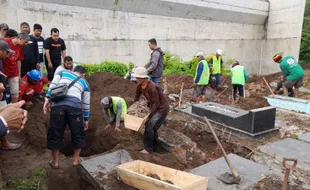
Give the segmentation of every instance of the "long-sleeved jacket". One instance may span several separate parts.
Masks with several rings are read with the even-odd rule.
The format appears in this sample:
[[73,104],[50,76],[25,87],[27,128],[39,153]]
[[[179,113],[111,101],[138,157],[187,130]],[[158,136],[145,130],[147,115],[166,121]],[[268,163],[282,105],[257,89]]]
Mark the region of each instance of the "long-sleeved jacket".
[[[84,119],[84,123],[87,123],[90,115],[90,87],[88,83],[85,79],[81,78],[72,86],[72,87],[68,89],[67,97],[63,100],[56,102],[52,102],[52,107],[56,106],[65,105],[77,108],[82,108],[83,110]],[[71,82],[75,80],[78,76],[76,73],[66,70],[55,74],[53,81],[52,81],[46,94],[46,98],[50,99],[51,91],[51,89],[59,85],[60,84],[66,84],[69,86]]]
[[163,72],[163,66],[164,56],[164,52],[160,49],[162,48],[156,48],[151,54],[150,62],[146,65],[146,68],[150,76],[155,77],[161,77]]
[[168,102],[166,98],[158,86],[155,85],[152,81],[148,81],[148,83],[146,86],[138,85],[135,98],[135,101],[138,101],[142,93],[144,95],[148,102],[151,108],[151,115],[155,114],[157,112],[162,115],[166,114],[169,110],[169,106]]

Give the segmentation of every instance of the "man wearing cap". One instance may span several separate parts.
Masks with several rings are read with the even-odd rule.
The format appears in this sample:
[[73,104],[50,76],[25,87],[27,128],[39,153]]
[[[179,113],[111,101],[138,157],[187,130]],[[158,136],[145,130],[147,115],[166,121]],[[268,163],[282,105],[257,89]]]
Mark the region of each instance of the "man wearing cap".
[[[19,108],[25,104],[25,102],[24,101],[14,104],[10,104],[10,108],[6,104],[6,99],[4,91],[5,91],[5,87],[7,86],[6,81],[6,77],[1,74],[0,75],[0,99],[2,99],[0,102],[0,141],[2,145],[1,148],[3,150],[15,150],[21,147],[22,144],[16,143],[18,144],[12,143],[10,143],[5,136],[8,132],[9,130],[7,129],[14,130],[19,130],[23,128],[25,123],[27,119],[27,112]],[[14,51],[10,49],[9,44],[3,40],[0,40],[0,64],[1,66],[0,71],[2,71],[2,60],[6,59],[10,53],[14,53]],[[15,120],[15,122],[11,122]],[[15,109],[10,109],[13,108]]]
[[221,49],[218,49],[215,55],[211,57],[210,62],[211,66],[212,64],[211,72],[212,70],[211,82],[211,86],[213,87],[217,87],[221,82],[221,75],[223,66],[222,51]]
[[195,87],[194,91],[195,99],[196,103],[200,103],[205,95],[205,91],[209,83],[210,73],[209,66],[207,62],[204,57],[204,52],[200,51],[196,53],[196,57],[200,63],[197,65],[196,72],[194,79]]
[[106,124],[105,129],[109,129],[111,127],[111,123],[115,121],[115,130],[119,132],[121,132],[120,128],[120,121],[124,119],[124,117],[127,112],[127,105],[124,99],[123,98],[111,96],[112,97],[104,97],[101,101],[101,105],[107,125]]
[[[34,69],[40,69],[40,59],[37,41],[32,35],[29,35],[30,39],[28,43],[23,48],[24,58],[21,63],[21,77],[23,77],[30,71]],[[28,23],[24,22],[20,24],[20,29],[22,33],[30,34],[30,27]]]
[[244,98],[245,97],[244,86],[246,82],[248,79],[248,75],[245,68],[244,67],[240,65],[238,61],[234,61],[236,62],[232,65],[231,73],[231,77],[233,89],[233,101],[235,102],[237,98],[237,91],[239,92],[239,96]]
[[133,77],[135,77],[138,84],[135,99],[135,101],[139,101],[141,94],[143,94],[147,100],[149,105],[151,109],[148,119],[145,124],[144,139],[144,149],[140,152],[145,154],[152,153],[157,148],[158,144],[158,130],[164,122],[168,114],[169,110],[169,105],[167,100],[160,88],[154,83],[148,79],[148,70],[142,67],[137,68],[133,69]]
[[3,39],[9,44],[10,48],[14,51],[14,53],[10,53],[8,57],[7,58],[3,60],[3,70],[5,75],[7,75],[8,79],[8,83],[10,87],[11,99],[12,102],[14,103],[18,101],[19,87],[19,82],[21,74],[21,62],[24,58],[23,51],[23,46],[25,46],[30,40],[30,38],[28,34],[24,33],[20,33],[17,37],[7,38]]
[[3,23],[1,24],[0,25],[0,39],[3,39],[6,35],[6,33],[9,28],[7,24]]
[[280,64],[280,68],[285,80],[283,84],[283,90],[284,96],[288,96],[288,89],[294,87],[294,93],[295,97],[299,97],[299,88],[303,86],[304,75],[305,75],[304,71],[296,59],[291,55],[289,55],[283,58],[281,54],[277,54],[272,58],[275,62]]

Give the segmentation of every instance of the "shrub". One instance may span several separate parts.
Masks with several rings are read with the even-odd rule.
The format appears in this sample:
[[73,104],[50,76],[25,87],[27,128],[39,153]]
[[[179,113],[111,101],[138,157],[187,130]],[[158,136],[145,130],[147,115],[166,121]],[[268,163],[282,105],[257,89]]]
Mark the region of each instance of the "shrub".
[[[128,70],[127,65],[123,63],[119,62],[105,61],[99,64],[82,64],[87,70],[87,75],[90,75],[96,72],[110,72],[117,75],[124,76],[125,76]],[[133,64],[130,66],[133,67]]]

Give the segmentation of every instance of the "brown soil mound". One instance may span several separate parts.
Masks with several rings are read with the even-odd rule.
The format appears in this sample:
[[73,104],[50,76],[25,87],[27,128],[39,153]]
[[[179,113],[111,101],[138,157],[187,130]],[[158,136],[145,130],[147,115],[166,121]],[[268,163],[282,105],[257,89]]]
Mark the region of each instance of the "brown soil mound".
[[161,82],[160,85],[163,86],[163,79],[166,78],[168,83],[168,92],[171,93],[180,93],[181,88],[182,84],[183,81],[184,85],[184,89],[189,89],[194,87],[193,77],[188,75],[182,74],[169,74],[171,75],[164,76],[161,78]]
[[[113,75],[109,73],[94,73],[88,80],[91,87],[91,116],[89,124],[89,129],[86,133],[86,146],[82,151],[81,156],[87,156],[120,149],[125,149],[130,152],[133,159],[138,159],[178,169],[185,170],[194,168],[205,163],[206,160],[202,159],[198,154],[193,153],[190,160],[185,164],[179,161],[174,153],[154,153],[149,155],[145,155],[139,152],[143,147],[143,138],[142,134],[122,128],[122,132],[118,133],[112,128],[108,130],[104,130],[105,123],[99,100],[108,95],[123,97],[131,106],[135,94],[136,86],[135,84],[118,76]],[[35,104],[29,111],[29,118],[26,128],[22,133],[16,134],[11,134],[14,142],[24,141],[24,145],[20,150],[2,153],[0,159],[1,172],[4,180],[15,179],[18,177],[24,177],[36,169],[41,168],[46,168],[48,172],[47,184],[49,189],[91,189],[90,185],[82,181],[72,166],[72,158],[62,155],[60,162],[61,169],[56,171],[50,169],[48,162],[50,159],[50,152],[46,150],[46,126],[48,117],[43,115],[42,108],[43,104]],[[206,159],[212,160],[222,155],[211,135],[208,133],[199,133],[187,130],[184,122],[170,122],[168,124],[170,128],[186,135],[196,142],[199,149],[206,153]],[[67,129],[65,137],[67,146],[60,151],[70,157],[73,152],[70,143],[70,133]],[[245,153],[243,149],[241,152],[237,151],[238,147],[224,142],[224,147],[228,149],[227,152]],[[119,184],[114,187],[123,187],[122,183],[116,180],[110,183]],[[125,188],[115,188],[119,190]]]

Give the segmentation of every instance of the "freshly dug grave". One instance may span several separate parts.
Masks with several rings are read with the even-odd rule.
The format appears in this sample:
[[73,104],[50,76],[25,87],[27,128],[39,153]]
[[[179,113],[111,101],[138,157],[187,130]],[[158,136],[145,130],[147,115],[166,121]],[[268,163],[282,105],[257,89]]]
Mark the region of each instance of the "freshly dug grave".
[[[169,129],[174,130],[185,135],[195,142],[200,150],[206,154],[206,159],[201,158],[201,154],[189,151],[187,158],[191,158],[185,163],[180,161],[175,153],[171,152],[161,153],[155,153],[147,155],[140,153],[143,148],[143,138],[142,134],[122,128],[122,132],[118,133],[112,128],[108,130],[104,130],[105,123],[100,104],[100,100],[105,96],[122,96],[130,106],[133,102],[136,89],[136,85],[128,80],[124,80],[120,77],[107,73],[96,73],[88,79],[91,86],[91,117],[89,123],[89,129],[86,133],[86,146],[81,153],[82,156],[90,156],[92,155],[120,149],[124,149],[128,151],[133,159],[137,159],[181,170],[189,170],[205,163],[209,160],[213,160],[222,156],[211,134],[206,132],[196,132],[186,128],[184,121],[167,121],[166,125]],[[1,152],[0,163],[0,168],[4,181],[26,176],[33,171],[39,168],[43,168],[47,169],[47,184],[49,189],[67,190],[80,189],[92,189],[91,185],[83,181],[72,166],[72,158],[71,156],[73,152],[70,143],[70,133],[67,129],[65,137],[65,146],[62,150],[68,157],[61,155],[60,160],[61,170],[51,170],[48,164],[50,157],[50,152],[46,150],[46,128],[48,117],[43,115],[42,110],[42,104],[35,104],[29,111],[29,119],[26,128],[22,133],[12,134],[10,136],[12,142],[18,142],[23,141],[24,145],[20,150],[8,152]],[[233,152],[245,156],[250,151],[229,143],[223,142],[228,153]],[[108,182],[116,189],[123,189],[124,184],[116,180],[116,176]],[[172,135],[165,135],[172,139],[178,139]],[[179,119],[184,118],[180,114]],[[184,149],[190,149],[187,147],[181,147]]]

